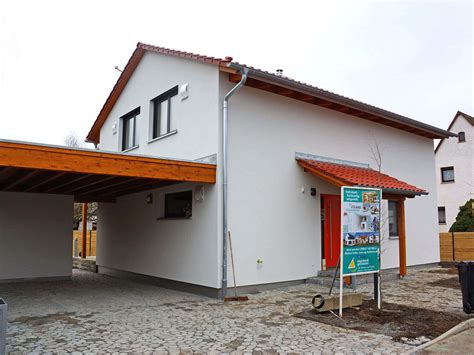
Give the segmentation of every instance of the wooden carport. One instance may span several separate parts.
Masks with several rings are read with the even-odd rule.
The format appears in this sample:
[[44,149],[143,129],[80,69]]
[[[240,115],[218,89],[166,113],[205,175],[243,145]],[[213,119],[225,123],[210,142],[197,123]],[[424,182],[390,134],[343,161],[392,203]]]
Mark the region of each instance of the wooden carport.
[[188,182],[214,184],[216,180],[216,166],[212,164],[177,160],[155,158],[94,150],[71,148],[10,141],[0,141],[0,191],[40,193],[73,195],[76,202],[113,202],[120,196],[183,182]]
[[216,183],[216,166],[212,164],[167,159],[163,159],[94,150],[42,145],[22,142],[0,141],[0,191],[70,195],[74,196],[75,202],[83,202],[83,250],[85,250],[86,236],[87,202],[115,202],[118,197],[125,195],[184,182],[188,182],[212,184]]

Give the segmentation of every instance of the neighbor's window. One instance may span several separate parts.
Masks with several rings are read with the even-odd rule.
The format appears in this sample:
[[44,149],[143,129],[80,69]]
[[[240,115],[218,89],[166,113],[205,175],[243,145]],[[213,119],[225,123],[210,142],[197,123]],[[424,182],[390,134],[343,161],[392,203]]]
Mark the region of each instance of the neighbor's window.
[[438,223],[441,224],[446,224],[446,214],[445,207],[438,207]]
[[122,151],[132,148],[136,146],[136,118],[140,113],[140,108],[138,108],[121,117],[122,121]]
[[171,89],[155,98],[152,101],[152,133],[151,138],[153,139],[167,134],[171,132],[175,129],[172,114],[173,110],[173,106],[176,100],[178,92],[178,86],[176,86]]
[[184,191],[182,192],[170,193],[165,195],[165,218],[190,218],[192,215],[192,191]]
[[389,232],[389,236],[392,237],[397,237],[398,235],[398,217],[397,219],[398,211],[398,205],[397,201],[388,201],[388,212]]
[[466,140],[465,136],[465,132],[459,132],[458,135],[458,142],[465,142]]
[[454,182],[455,178],[454,177],[454,167],[443,167],[445,168],[441,168],[441,172],[442,182]]

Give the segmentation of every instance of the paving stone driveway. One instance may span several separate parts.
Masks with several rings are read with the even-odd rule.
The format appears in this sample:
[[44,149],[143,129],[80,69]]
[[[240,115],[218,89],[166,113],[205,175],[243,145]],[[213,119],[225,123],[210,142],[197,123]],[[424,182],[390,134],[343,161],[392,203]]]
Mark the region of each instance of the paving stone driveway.
[[[412,348],[408,345],[393,341],[390,337],[358,331],[347,330],[293,317],[291,315],[309,307],[312,296],[318,292],[327,292],[327,288],[308,284],[268,291],[251,296],[251,300],[244,303],[223,303],[217,300],[164,289],[148,284],[122,280],[74,269],[72,281],[62,282],[40,282],[0,284],[0,294],[9,304],[9,324],[7,342],[7,351],[23,353],[106,352],[129,353],[161,351],[177,352],[234,351],[250,352],[254,351],[303,352],[406,352]],[[454,312],[461,312],[460,291],[441,287],[425,287],[426,282],[451,277],[443,274],[421,271],[416,271],[403,280],[383,284],[385,301],[427,308],[441,307]],[[358,288],[369,296],[372,286],[366,285]]]

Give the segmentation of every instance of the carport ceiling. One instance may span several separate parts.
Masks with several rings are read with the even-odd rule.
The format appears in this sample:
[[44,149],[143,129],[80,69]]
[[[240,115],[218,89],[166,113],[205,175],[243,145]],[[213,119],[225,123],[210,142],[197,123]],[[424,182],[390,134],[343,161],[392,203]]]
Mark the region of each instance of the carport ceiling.
[[117,197],[133,193],[184,182],[190,182],[214,184],[216,179],[216,166],[212,164],[139,156],[101,151],[42,145],[20,142],[0,141],[0,191],[73,195],[76,202],[114,202]]

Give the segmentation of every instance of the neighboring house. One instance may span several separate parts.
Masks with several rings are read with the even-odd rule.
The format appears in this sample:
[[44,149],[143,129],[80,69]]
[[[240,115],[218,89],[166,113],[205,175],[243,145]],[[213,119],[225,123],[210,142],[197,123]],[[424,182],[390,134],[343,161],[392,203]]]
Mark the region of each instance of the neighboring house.
[[459,211],[459,207],[465,204],[469,199],[474,198],[474,117],[459,111],[458,110],[447,130],[457,135],[457,138],[443,139],[439,142],[435,150],[437,187],[438,191],[438,211],[439,233],[448,232],[450,227],[454,222]]
[[[287,78],[281,73],[274,74],[237,63],[229,57],[223,59],[203,56],[139,43],[86,138],[98,146],[99,151],[87,153],[56,148],[50,159],[64,159],[48,169],[66,166],[72,187],[39,189],[29,180],[8,191],[44,192],[52,191],[73,195],[76,201],[99,201],[97,260],[99,272],[116,275],[146,274],[165,286],[217,296],[232,282],[226,247],[227,231],[231,231],[237,283],[244,291],[299,282],[314,276],[324,267],[335,267],[339,256],[341,239],[341,185],[383,188],[381,231],[383,247],[382,266],[386,268],[400,267],[400,275],[406,274],[406,265],[439,262],[436,184],[433,139],[443,139],[454,135],[441,129]],[[0,164],[20,165],[8,160],[7,148],[19,151],[22,146],[14,143],[4,148],[0,141]],[[38,158],[29,164],[21,164],[29,169],[45,160]],[[0,192],[10,205],[14,194]],[[381,173],[377,162],[377,147],[382,157]],[[228,107],[228,127],[226,123],[223,106]],[[40,158],[39,148],[28,146]],[[345,243],[356,242],[346,236]],[[81,159],[69,158],[80,153]],[[72,200],[64,198],[65,207]],[[79,170],[87,176],[76,176]],[[124,181],[118,174],[129,176]]]

